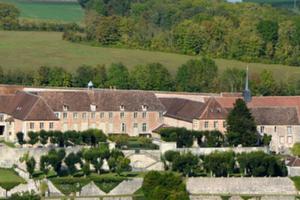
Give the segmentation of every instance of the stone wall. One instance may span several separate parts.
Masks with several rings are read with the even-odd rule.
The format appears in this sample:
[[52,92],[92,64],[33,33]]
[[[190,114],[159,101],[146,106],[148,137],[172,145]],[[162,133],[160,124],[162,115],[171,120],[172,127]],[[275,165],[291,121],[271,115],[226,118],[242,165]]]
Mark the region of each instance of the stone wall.
[[288,175],[291,176],[289,177],[300,176],[300,167],[292,167],[289,166],[287,167],[288,171]]

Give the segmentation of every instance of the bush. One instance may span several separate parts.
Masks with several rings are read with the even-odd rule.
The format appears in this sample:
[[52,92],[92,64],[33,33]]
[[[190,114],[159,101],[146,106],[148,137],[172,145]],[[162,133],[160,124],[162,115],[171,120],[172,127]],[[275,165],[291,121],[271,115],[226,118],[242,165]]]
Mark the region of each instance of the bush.
[[156,199],[165,200],[188,200],[189,198],[185,185],[181,177],[172,173],[162,173],[154,171],[153,171],[146,174],[142,187],[142,189],[147,200],[158,200]]
[[18,142],[21,146],[22,145],[26,143],[24,140],[24,133],[23,132],[19,132],[16,134],[18,141]]
[[34,132],[30,132],[32,131],[28,132],[29,141],[27,142],[32,145],[33,145],[37,143],[39,138],[37,137],[39,136],[38,133]]
[[160,130],[159,134],[160,134],[162,139],[167,142],[176,142],[178,148],[189,147],[191,147],[193,144],[193,136],[192,131],[190,131],[185,128],[164,128]]

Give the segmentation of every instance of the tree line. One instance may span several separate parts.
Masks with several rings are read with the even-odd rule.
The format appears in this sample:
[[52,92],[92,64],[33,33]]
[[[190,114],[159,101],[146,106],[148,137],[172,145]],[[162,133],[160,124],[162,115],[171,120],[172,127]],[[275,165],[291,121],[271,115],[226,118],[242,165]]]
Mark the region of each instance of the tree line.
[[287,176],[287,169],[283,160],[279,156],[267,154],[263,152],[256,152],[235,154],[235,153],[230,151],[226,152],[215,152],[208,155],[200,156],[194,155],[190,152],[181,154],[175,151],[168,151],[164,154],[163,158],[165,162],[165,168],[169,170],[182,173],[189,176],[214,176],[218,177],[237,176],[249,176],[259,177],[270,176],[274,177],[281,176]]
[[[159,63],[152,63],[135,66],[129,70],[126,66],[121,63],[114,63],[107,67],[104,65],[91,66],[87,65],[81,65],[72,73],[68,72],[62,67],[58,67],[42,66],[35,70],[8,69],[4,70],[0,65],[0,84],[19,84],[33,86],[75,87],[87,87],[88,82],[92,81],[95,88],[137,89],[144,90],[167,91],[204,92],[242,92],[244,88],[246,73],[245,71],[237,68],[228,68],[221,73],[214,61],[210,58],[202,57],[203,58],[190,60],[179,67],[176,74],[172,75],[165,66]],[[253,95],[262,95],[266,96],[271,95],[295,95],[299,94],[300,88],[300,80],[288,79],[289,80],[276,81],[271,71],[265,70],[259,74],[253,73],[250,78],[250,85]]]
[[201,1],[195,0],[172,1],[166,0],[127,0],[120,3],[115,0],[79,0],[79,2],[86,11],[84,36],[73,31],[66,31],[63,38],[73,41],[88,41],[94,44],[146,49],[181,53],[195,55],[205,55],[222,58],[236,59],[251,62],[280,63],[295,66],[300,66],[300,16],[287,10],[274,8],[269,5],[263,5],[252,3],[246,3],[232,4],[225,1],[217,1],[205,0]]
[[[33,177],[35,174],[37,166],[35,165],[39,164],[38,168],[46,177],[50,171],[54,171],[58,176],[62,176],[73,175],[80,172],[82,176],[88,176],[93,172],[98,174],[106,172],[111,172],[120,174],[125,171],[131,171],[130,160],[124,156],[124,154],[120,151],[114,149],[110,151],[107,145],[103,144],[97,147],[83,149],[77,152],[72,152],[67,155],[65,149],[51,149],[46,155],[42,155],[39,160],[40,160],[38,164],[34,157],[30,157],[27,153],[21,159],[22,162],[25,162],[28,173]],[[104,160],[106,160],[108,165],[109,169],[103,169]]]

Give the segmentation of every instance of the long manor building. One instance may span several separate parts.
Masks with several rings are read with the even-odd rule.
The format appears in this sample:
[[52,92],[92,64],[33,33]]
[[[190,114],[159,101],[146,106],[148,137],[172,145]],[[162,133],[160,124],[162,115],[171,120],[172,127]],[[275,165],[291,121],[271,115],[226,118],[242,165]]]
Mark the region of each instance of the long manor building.
[[[237,98],[244,98],[241,96],[231,95],[176,93],[158,93],[142,91],[121,90],[81,89],[53,89],[25,88],[19,87],[9,90],[10,86],[0,86],[0,139],[16,142],[16,134],[20,131],[27,135],[29,131],[52,130],[58,130],[62,131],[73,130],[81,131],[92,128],[100,129],[107,134],[127,134],[131,136],[147,135],[148,136],[157,136],[152,132],[162,127],[183,127],[193,130],[219,130],[226,135],[226,118],[230,110],[232,109]],[[272,135],[271,149],[278,152],[282,152],[290,148],[295,143],[300,141],[300,96],[293,97],[252,97],[247,103],[257,123],[258,132],[263,135],[264,134]]]

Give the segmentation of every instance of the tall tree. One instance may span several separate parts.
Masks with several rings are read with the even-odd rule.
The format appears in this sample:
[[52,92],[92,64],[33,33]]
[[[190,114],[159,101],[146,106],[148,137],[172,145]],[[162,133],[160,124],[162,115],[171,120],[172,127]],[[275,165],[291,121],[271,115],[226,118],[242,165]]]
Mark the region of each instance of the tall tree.
[[142,65],[136,66],[133,70],[131,74],[132,78],[138,89],[147,90],[163,90],[168,91],[173,89],[173,83],[171,75],[165,67],[159,63],[151,63],[153,64]]
[[264,70],[260,75],[260,83],[258,87],[258,89],[261,95],[265,96],[276,95],[277,95],[278,91],[278,87],[276,81],[274,80],[272,72],[267,70]]
[[216,80],[218,71],[218,67],[217,66],[213,60],[208,58],[202,58],[199,60],[190,60],[185,64],[184,64],[178,69],[176,77],[177,87],[178,91],[199,92],[210,92],[214,88],[214,84]]
[[236,68],[227,68],[222,74],[220,78],[221,79],[221,83],[220,88],[221,86],[221,91],[234,92],[242,92],[244,88],[245,80],[246,73],[245,70],[241,70]]
[[257,132],[257,129],[255,121],[250,111],[247,107],[246,103],[241,99],[237,99],[234,105],[234,108],[230,111],[228,116],[227,119],[227,138],[230,145],[234,145],[235,146],[239,145],[248,146],[254,146],[258,145],[259,140],[259,136]]
[[121,63],[114,63],[108,68],[107,79],[108,77],[107,84],[107,85],[111,87],[115,87],[119,89],[129,89],[131,84],[130,83],[129,72],[125,65],[124,65]]

